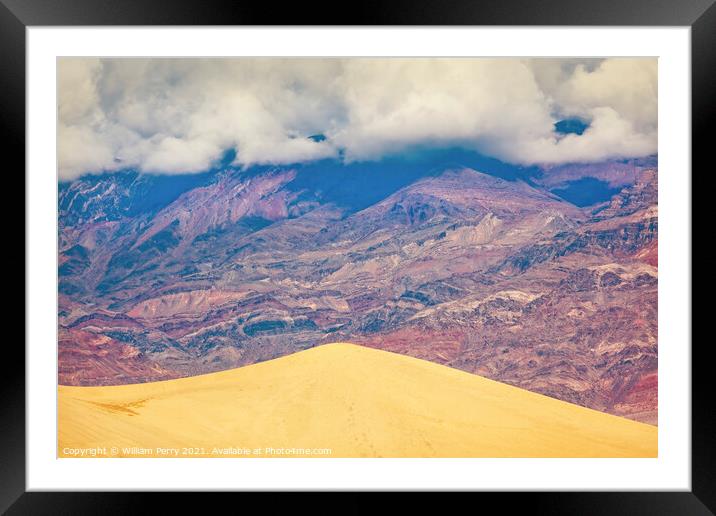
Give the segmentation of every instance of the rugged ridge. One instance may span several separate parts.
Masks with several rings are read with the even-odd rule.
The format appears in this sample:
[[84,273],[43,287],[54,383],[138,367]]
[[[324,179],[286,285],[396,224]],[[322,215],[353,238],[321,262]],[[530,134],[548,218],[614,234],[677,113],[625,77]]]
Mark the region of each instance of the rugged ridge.
[[[181,377],[255,363],[339,339],[423,358],[599,410],[656,424],[657,360],[657,172],[644,166],[631,174],[619,165],[614,184],[626,184],[607,202],[579,208],[532,181],[509,180],[457,166],[427,173],[369,206],[353,207],[332,198],[304,176],[309,172],[294,168],[265,168],[255,172],[227,171],[186,182],[161,200],[143,201],[153,180],[134,175],[89,176],[59,189],[60,384],[109,385]],[[607,180],[609,167],[593,167]],[[568,177],[577,177],[573,169],[564,169]]]

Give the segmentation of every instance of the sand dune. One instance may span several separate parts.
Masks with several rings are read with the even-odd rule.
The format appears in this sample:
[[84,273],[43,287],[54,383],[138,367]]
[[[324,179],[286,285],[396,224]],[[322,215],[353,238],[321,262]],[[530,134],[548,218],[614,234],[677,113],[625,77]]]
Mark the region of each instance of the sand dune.
[[95,454],[102,456],[232,456],[429,457],[655,457],[657,453],[657,427],[594,411],[430,362],[349,344],[331,344],[234,370],[169,381],[106,387],[59,387],[59,457]]

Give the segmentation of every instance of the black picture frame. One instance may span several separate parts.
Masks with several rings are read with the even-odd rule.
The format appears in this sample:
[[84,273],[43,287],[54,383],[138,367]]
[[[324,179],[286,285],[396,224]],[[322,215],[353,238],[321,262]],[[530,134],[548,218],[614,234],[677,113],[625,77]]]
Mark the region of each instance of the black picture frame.
[[[462,25],[691,26],[692,76],[692,168],[705,168],[712,150],[707,130],[715,123],[713,93],[716,89],[716,0],[455,0],[438,2],[434,0],[366,1],[353,5],[318,0],[307,3],[285,4],[236,0],[0,0],[0,138],[6,170],[25,170],[25,30],[27,26],[138,25]],[[509,512],[519,509],[551,514],[716,514],[716,429],[711,364],[708,358],[711,339],[682,344],[692,346],[692,484],[691,492],[481,493],[479,503],[495,502]],[[25,492],[25,385],[24,352],[17,340],[5,340],[0,427],[0,510],[12,514],[140,514],[148,511],[158,496],[164,512],[179,509],[207,508],[206,503],[183,493],[162,494]],[[16,222],[7,225],[19,232],[12,245],[12,272],[25,267],[27,257],[18,244],[25,240],[25,227]],[[352,497],[339,503],[342,512],[366,512],[382,504],[371,497]],[[4,176],[6,198],[25,198],[14,192],[25,191],[24,180],[16,173]],[[339,508],[324,497],[319,505]],[[706,309],[694,304],[694,311],[703,316]],[[412,497],[425,507],[422,494]],[[17,185],[7,185],[14,176]]]

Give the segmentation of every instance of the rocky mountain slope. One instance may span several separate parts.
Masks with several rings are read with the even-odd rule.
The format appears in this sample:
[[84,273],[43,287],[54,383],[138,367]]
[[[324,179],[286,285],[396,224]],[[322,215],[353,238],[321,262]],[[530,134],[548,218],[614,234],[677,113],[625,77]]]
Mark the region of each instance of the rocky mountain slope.
[[189,376],[259,362],[329,342],[349,341],[430,360],[585,406],[655,424],[657,401],[657,176],[654,168],[597,167],[602,181],[614,168],[620,189],[610,200],[579,208],[550,192],[539,180],[502,178],[457,165],[425,171],[389,188],[377,183],[367,189],[378,194],[363,204],[346,202],[346,193],[316,180],[316,171],[293,168],[266,168],[256,171],[228,170],[182,180],[169,191],[155,177],[124,173],[87,177],[60,187],[59,210],[59,362],[61,385],[113,385]]

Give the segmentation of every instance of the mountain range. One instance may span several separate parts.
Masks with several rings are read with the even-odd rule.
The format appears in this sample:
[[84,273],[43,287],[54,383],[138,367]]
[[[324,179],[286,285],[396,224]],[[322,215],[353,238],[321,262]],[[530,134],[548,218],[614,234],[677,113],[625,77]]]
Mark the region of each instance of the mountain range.
[[328,343],[348,341],[435,362],[583,406],[653,424],[657,422],[657,349],[658,187],[656,158],[563,166],[547,169],[508,167],[496,161],[464,153],[421,153],[413,159],[347,165],[331,162],[241,170],[224,163],[201,175],[165,176],[126,171],[88,176],[58,185],[59,383],[65,385],[113,385],[179,378],[253,364]]

